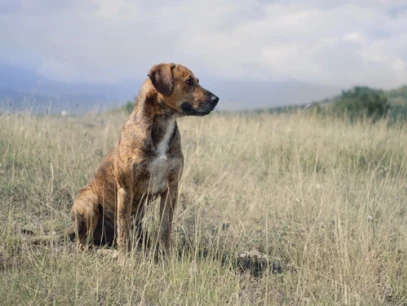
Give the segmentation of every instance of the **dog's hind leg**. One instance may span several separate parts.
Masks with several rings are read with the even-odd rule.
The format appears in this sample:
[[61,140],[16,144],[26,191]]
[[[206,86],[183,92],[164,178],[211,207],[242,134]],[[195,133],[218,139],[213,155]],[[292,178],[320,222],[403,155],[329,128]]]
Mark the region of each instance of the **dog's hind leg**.
[[65,231],[66,235],[70,238],[76,236],[79,248],[83,250],[88,246],[88,242],[93,240],[93,233],[97,225],[99,218],[99,204],[98,200],[96,196],[91,190],[87,189],[82,189],[77,197],[71,210],[71,217],[73,225]]
[[115,225],[113,220],[104,214],[102,209],[99,210],[101,210],[99,216],[98,222],[96,227],[93,233],[93,242],[95,245],[104,246],[112,246],[115,244],[116,236],[116,230]]

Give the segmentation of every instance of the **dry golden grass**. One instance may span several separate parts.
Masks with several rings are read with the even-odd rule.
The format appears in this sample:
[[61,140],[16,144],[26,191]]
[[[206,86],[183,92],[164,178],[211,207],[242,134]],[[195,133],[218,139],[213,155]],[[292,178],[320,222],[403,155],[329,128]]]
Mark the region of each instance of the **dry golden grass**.
[[[318,118],[305,114],[267,115],[214,114],[204,118],[184,118],[179,121],[185,158],[185,168],[181,186],[180,202],[176,212],[173,235],[179,255],[166,262],[154,259],[150,252],[134,251],[134,259],[123,268],[109,257],[91,253],[76,253],[71,243],[60,244],[40,238],[62,230],[69,224],[68,214],[73,199],[115,141],[126,118],[125,114],[83,116],[63,118],[3,114],[0,118],[0,297],[1,305],[70,305],[390,305],[407,305],[407,135],[405,125],[387,127],[386,122],[370,125],[366,123],[348,124],[338,120]],[[240,252],[251,250],[265,254],[270,266],[262,272],[258,266],[244,272],[237,268],[236,258]],[[153,204],[145,225],[153,232],[158,216]]]

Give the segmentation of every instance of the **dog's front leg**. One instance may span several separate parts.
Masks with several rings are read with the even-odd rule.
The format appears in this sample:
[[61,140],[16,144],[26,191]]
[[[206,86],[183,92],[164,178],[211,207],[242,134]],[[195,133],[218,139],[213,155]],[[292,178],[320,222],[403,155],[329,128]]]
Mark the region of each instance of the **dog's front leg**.
[[133,198],[132,192],[128,189],[120,188],[119,186],[117,193],[117,220],[118,240],[117,240],[119,255],[119,260],[123,261],[126,255],[130,250],[130,242],[129,235],[131,214],[131,210]]
[[162,248],[164,249],[165,255],[169,256],[172,248],[171,235],[172,224],[174,211],[175,211],[176,203],[178,196],[178,183],[170,184],[166,191],[161,194],[160,205],[160,215],[161,219],[160,232],[160,243]]

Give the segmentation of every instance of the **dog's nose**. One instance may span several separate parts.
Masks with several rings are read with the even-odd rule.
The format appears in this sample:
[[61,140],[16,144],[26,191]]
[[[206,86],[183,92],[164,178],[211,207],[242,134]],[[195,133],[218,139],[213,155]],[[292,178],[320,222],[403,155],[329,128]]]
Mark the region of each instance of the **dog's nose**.
[[219,99],[217,96],[214,95],[213,94],[210,98],[211,103],[214,105],[216,105],[218,103]]

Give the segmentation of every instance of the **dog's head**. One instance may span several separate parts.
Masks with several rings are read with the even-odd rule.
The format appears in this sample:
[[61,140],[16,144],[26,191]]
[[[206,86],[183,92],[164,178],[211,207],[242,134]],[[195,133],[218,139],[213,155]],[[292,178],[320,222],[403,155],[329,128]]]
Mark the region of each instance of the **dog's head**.
[[149,72],[148,75],[154,87],[162,96],[162,102],[166,104],[169,108],[180,114],[186,115],[201,116],[207,115],[214,109],[218,102],[219,98],[201,86],[198,79],[195,76],[189,69],[181,65],[170,63],[162,63],[152,67]]

